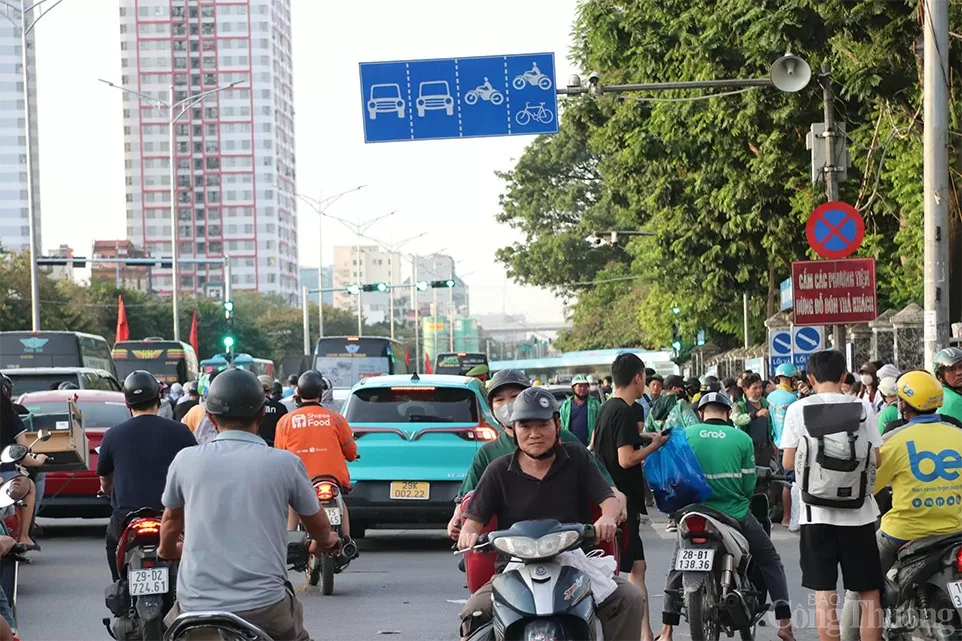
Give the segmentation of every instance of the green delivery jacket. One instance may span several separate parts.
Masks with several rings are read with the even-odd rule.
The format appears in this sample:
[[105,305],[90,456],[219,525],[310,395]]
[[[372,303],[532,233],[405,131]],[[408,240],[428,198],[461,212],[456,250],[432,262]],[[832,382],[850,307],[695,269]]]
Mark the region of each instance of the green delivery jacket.
[[952,417],[958,421],[962,421],[962,396],[950,387],[943,385],[943,390],[944,394],[943,405],[938,409],[938,413],[944,415]]
[[[456,502],[460,503],[464,496],[472,491],[476,487],[488,465],[499,457],[513,454],[517,448],[514,439],[502,431],[497,439],[482,446],[476,453],[456,498]],[[581,444],[580,440],[567,429],[562,429],[560,433],[560,441],[565,442],[571,442]],[[593,454],[592,459],[610,486],[614,486],[614,483],[605,467]]]
[[[587,397],[587,413],[588,443],[591,444],[597,416],[601,407],[601,403],[593,396]],[[573,396],[568,398],[561,404],[560,411],[560,418],[563,430],[570,430],[571,409],[574,398]]]

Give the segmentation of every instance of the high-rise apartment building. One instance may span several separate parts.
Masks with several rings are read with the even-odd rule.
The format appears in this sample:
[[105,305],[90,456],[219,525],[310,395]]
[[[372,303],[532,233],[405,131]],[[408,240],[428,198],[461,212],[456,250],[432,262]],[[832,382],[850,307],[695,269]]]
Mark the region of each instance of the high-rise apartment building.
[[[29,247],[29,220],[26,155],[27,137],[25,125],[26,117],[25,91],[22,79],[21,62],[21,42],[19,29],[9,20],[0,20],[0,247],[7,251],[17,251]],[[34,163],[33,186],[36,216],[35,250],[40,256],[42,246],[40,232],[39,157],[37,141],[36,72],[34,31],[29,31],[28,36],[28,69],[30,73],[31,100],[29,106],[31,119]],[[11,18],[16,14],[9,12]]]
[[[233,287],[282,295],[292,303],[298,301],[294,137],[292,91],[290,0],[120,0],[122,86],[166,103],[173,86],[174,116],[187,107],[174,126],[177,237],[180,258],[232,258]],[[169,145],[168,112],[154,108],[148,101],[123,92],[127,195],[127,237],[138,247],[154,257],[171,256]],[[224,281],[222,264],[179,264],[179,292],[208,294]],[[151,284],[159,293],[171,293],[171,271],[156,269]],[[242,85],[209,95],[195,104],[192,97],[237,81]]]

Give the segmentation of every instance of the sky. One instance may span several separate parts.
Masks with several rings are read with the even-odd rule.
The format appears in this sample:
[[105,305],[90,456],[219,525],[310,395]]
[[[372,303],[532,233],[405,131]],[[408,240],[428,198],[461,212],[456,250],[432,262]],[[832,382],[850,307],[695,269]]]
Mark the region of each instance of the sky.
[[[367,234],[390,244],[427,232],[403,247],[403,251],[421,254],[443,252],[455,257],[457,272],[470,284],[472,313],[524,313],[529,321],[554,322],[563,318],[562,302],[545,290],[514,285],[494,258],[495,250],[522,238],[515,231],[495,221],[503,185],[493,172],[510,169],[532,137],[515,137],[367,144],[363,143],[363,102],[360,94],[358,62],[554,52],[557,78],[564,82],[573,70],[567,57],[577,0],[489,0],[473,3],[432,0],[346,2],[339,0],[292,0],[296,168],[299,193],[324,198],[364,184],[366,188],[343,197],[328,210],[331,215],[362,222],[396,210],[396,214],[372,225]],[[67,243],[80,255],[88,256],[94,239],[124,238],[125,230],[125,199],[121,93],[96,81],[100,78],[120,82],[119,16],[116,0],[64,0],[37,25],[37,84],[42,234],[44,251]],[[320,234],[324,264],[331,264],[334,244],[353,244],[357,237],[338,222],[326,218],[322,229],[313,210],[299,205],[299,264],[316,267]]]

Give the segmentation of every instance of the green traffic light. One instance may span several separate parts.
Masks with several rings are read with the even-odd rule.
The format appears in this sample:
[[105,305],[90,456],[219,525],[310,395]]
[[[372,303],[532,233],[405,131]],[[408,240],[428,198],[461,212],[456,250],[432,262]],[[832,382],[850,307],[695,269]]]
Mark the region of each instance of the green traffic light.
[[235,341],[233,337],[231,336],[225,336],[223,340],[223,343],[226,349],[231,349],[234,345]]
[[234,310],[234,305],[233,301],[228,300],[223,303],[224,310],[227,312],[233,312]]
[[449,288],[453,288],[455,285],[455,281],[452,279],[447,279],[449,280],[445,281],[445,285]]
[[416,289],[420,291],[425,291],[427,290],[429,286],[428,282],[424,281],[417,281],[416,284]]
[[678,314],[680,314],[680,310],[681,311],[679,307],[676,306],[672,308],[672,312],[677,315]]
[[681,341],[677,340],[672,343],[672,347],[677,351],[681,351],[682,345]]
[[377,291],[382,292],[382,293],[387,291],[388,290],[388,286],[386,283],[380,282],[375,285],[377,286],[376,287]]

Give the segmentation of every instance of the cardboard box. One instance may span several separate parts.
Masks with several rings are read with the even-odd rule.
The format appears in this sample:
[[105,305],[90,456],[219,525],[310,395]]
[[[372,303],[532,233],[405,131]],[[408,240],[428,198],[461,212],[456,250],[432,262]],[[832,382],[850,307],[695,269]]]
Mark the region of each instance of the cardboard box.
[[[37,416],[27,425],[36,431],[29,431],[25,434],[28,445],[32,444],[32,451],[49,455],[53,459],[39,469],[45,472],[68,471],[83,471],[89,469],[89,444],[83,426],[81,413],[73,401],[67,401],[64,414],[52,414]],[[48,441],[36,441],[41,428],[49,430],[51,435]]]

